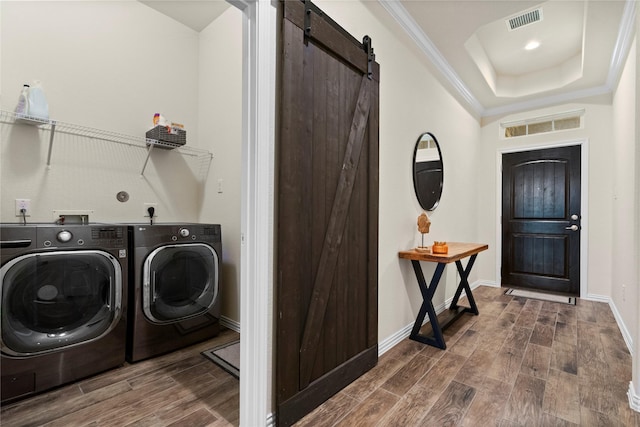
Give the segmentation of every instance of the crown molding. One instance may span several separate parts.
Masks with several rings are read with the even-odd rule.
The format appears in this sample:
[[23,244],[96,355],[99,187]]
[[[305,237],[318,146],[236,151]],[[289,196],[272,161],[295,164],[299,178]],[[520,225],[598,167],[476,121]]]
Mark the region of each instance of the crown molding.
[[633,40],[636,9],[636,0],[626,0],[626,2],[621,21],[618,35],[612,56],[606,84],[613,92],[621,75]]
[[425,54],[434,65],[438,71],[442,74],[471,108],[474,111],[479,114],[483,113],[484,108],[471,92],[432,42],[422,30],[409,13],[402,5],[399,0],[378,0],[382,6],[399,24]]
[[482,113],[482,117],[489,117],[499,115],[503,115],[542,108],[554,105],[567,103],[594,96],[597,96],[611,93],[611,90],[607,85],[597,87],[589,88],[561,94],[514,103],[498,107],[484,109]]
[[527,101],[511,103],[503,106],[486,108],[481,104],[428,37],[404,7],[399,0],[378,0],[384,9],[394,18],[445,78],[469,106],[474,111],[481,117],[488,117],[507,114],[555,105],[561,103],[570,102],[589,97],[612,93],[622,72],[630,48],[633,41],[636,7],[636,0],[626,0],[618,35],[612,56],[607,79],[605,85],[535,99]]

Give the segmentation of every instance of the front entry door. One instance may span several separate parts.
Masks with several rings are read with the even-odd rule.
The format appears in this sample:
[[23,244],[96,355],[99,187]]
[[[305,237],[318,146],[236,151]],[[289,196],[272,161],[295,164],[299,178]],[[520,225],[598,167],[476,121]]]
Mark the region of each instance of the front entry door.
[[292,424],[377,364],[378,144],[378,94],[379,66],[375,61],[368,36],[362,45],[311,3],[292,0],[283,2],[284,18],[282,22],[281,67],[280,136],[277,156],[278,172],[276,338],[276,390],[277,424],[283,426]]
[[581,146],[562,147],[507,154],[503,154],[502,199],[502,287],[510,286],[577,296],[580,292],[580,213]]

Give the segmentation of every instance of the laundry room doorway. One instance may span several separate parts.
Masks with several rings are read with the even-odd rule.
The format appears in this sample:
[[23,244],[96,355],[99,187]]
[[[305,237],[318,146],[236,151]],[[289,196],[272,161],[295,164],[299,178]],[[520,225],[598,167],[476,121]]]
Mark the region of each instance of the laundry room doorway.
[[[223,23],[218,23],[221,31],[201,40],[200,49],[207,53],[199,68],[202,84],[199,90],[206,93],[200,106],[206,106],[199,118],[201,133],[207,136],[213,156],[199,217],[200,222],[221,224],[222,232],[221,294],[222,300],[221,325],[240,332],[240,425],[260,426],[268,424],[271,411],[271,360],[273,264],[273,210],[275,73],[276,3],[256,0],[228,0]],[[221,3],[214,0],[209,0],[204,3]]]
[[243,12],[242,131],[242,158],[241,221],[240,314],[241,336],[240,373],[240,425],[261,426],[271,424],[272,388],[272,331],[274,225],[274,176],[276,81],[276,61],[277,3],[257,0],[227,0]]

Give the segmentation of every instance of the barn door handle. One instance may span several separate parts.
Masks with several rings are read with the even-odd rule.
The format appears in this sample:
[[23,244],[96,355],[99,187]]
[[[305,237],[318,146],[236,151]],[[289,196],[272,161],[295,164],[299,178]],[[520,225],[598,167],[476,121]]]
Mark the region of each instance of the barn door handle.
[[578,226],[574,224],[574,225],[569,226],[571,227],[567,227],[564,229],[574,231],[578,231],[579,227]]

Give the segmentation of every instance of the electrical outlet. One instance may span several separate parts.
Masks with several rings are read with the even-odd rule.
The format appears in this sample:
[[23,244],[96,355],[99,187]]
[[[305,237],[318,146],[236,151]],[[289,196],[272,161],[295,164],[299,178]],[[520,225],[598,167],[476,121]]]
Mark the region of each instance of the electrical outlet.
[[24,216],[23,215],[21,211],[23,208],[25,211],[25,216],[31,216],[30,201],[30,199],[15,199],[15,215],[20,217]]
[[154,210],[154,212],[153,217],[156,218],[157,216],[157,209],[158,203],[154,203],[148,202],[150,203],[144,203],[144,217],[148,218],[150,217],[149,212],[149,208],[153,208]]

